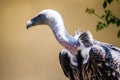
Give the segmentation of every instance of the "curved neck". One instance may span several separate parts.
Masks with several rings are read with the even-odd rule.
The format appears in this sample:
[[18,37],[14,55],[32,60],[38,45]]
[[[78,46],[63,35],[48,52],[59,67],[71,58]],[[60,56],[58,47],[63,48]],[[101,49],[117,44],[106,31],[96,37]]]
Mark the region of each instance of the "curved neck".
[[50,25],[51,28],[57,40],[62,46],[68,50],[73,54],[76,54],[77,52],[77,50],[79,46],[79,41],[67,33],[66,29],[65,29],[64,25],[58,24],[54,25]]

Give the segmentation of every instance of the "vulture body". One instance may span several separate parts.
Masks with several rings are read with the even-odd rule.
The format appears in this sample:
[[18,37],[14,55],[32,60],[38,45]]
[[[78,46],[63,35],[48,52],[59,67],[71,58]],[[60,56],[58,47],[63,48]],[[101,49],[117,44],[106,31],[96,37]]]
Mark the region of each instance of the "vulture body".
[[[68,50],[64,49],[61,51],[59,57],[61,66],[65,75],[65,76],[69,78],[69,80],[120,80],[120,58],[119,60],[120,56],[120,49],[110,44],[100,42],[96,41],[94,41],[92,45],[91,45],[88,40],[88,44],[87,45],[89,44],[90,46],[85,49],[79,50],[78,49],[78,54],[75,56],[74,56],[76,60],[75,61],[73,57]],[[89,41],[89,35],[90,34],[87,33],[85,32],[80,35],[83,35],[79,37],[82,37],[84,39],[88,39]],[[83,56],[86,51],[87,53],[86,58],[84,57]],[[87,36],[86,34],[87,34],[88,34]],[[88,56],[88,60],[87,58]],[[87,63],[86,61],[87,59]],[[90,50],[87,50],[88,49]],[[75,64],[77,65],[74,65]]]
[[69,80],[120,80],[120,48],[113,46],[113,45],[101,42],[98,41],[94,39],[89,31],[83,32],[78,32],[73,36],[69,35],[66,30],[64,26],[63,20],[61,15],[56,11],[49,9],[47,9],[40,12],[40,13],[33,18],[27,22],[27,29],[31,27],[32,26],[45,24],[49,26],[50,26],[51,29],[57,40],[65,49],[62,50],[59,55],[59,58],[61,66],[66,77],[68,77]]

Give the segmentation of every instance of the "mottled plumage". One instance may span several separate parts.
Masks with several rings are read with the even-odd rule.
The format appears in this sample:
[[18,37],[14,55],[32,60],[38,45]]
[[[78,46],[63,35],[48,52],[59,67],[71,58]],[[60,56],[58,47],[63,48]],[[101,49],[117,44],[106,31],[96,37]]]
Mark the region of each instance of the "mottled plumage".
[[101,42],[98,41],[93,38],[91,33],[89,31],[83,32],[78,32],[73,36],[69,35],[66,30],[64,24],[62,17],[58,12],[50,9],[48,9],[41,11],[39,14],[32,19],[27,22],[27,29],[31,27],[32,26],[45,24],[49,26],[57,40],[65,49],[62,50],[59,55],[59,58],[61,66],[66,77],[68,77],[69,80],[120,80],[120,48],[113,46],[113,45]]
[[[88,41],[91,40],[87,37],[90,36],[87,32],[83,32],[80,36],[81,39],[86,39],[84,40],[88,43],[87,45],[83,43],[87,48],[91,48],[90,49],[88,53],[89,58],[88,59],[86,63],[83,63],[84,59],[82,55],[81,55],[82,53],[81,52],[85,49],[82,49],[78,50],[78,55],[76,55],[76,61],[72,60],[77,63],[77,66],[71,63],[72,61],[70,60],[71,56],[69,52],[70,51],[63,50],[60,54],[60,62],[61,66],[63,69],[63,71],[67,77],[71,80],[120,80],[120,52],[119,48],[118,48],[114,46],[109,44],[96,41]],[[84,35],[86,36],[83,36]]]

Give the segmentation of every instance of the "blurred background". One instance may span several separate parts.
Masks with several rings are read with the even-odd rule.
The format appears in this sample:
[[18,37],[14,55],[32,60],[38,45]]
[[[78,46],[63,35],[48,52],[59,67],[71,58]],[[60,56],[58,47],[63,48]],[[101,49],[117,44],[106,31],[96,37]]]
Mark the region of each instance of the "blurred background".
[[[102,7],[101,6],[103,2],[103,0],[55,0],[0,0],[0,80],[67,80],[63,73],[59,63],[59,53],[62,48],[63,50],[63,48],[56,40],[52,32],[48,26],[40,26],[34,27],[28,30],[26,28],[26,22],[33,17],[40,11],[44,9],[49,9],[47,8],[53,9],[59,11],[62,15],[64,19],[65,25],[68,32],[72,35],[79,29],[81,31],[85,31],[89,30],[93,35],[94,38],[100,41],[110,43],[120,47],[120,39],[118,39],[116,35],[118,30],[120,29],[120,28],[115,27],[111,27],[115,25],[110,25],[108,29],[105,29],[101,31],[96,31],[96,24],[100,19],[93,15],[90,15],[84,12],[87,7],[94,8],[98,14],[102,14],[104,12]],[[113,11],[116,16],[120,18],[120,1],[116,2],[116,1],[112,3],[112,7],[108,7]]]

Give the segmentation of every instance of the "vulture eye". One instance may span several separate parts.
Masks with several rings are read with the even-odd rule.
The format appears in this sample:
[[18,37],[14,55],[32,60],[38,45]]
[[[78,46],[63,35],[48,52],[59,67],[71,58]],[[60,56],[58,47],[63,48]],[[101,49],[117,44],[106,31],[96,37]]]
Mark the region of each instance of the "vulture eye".
[[37,21],[43,16],[41,14],[32,19],[32,21]]
[[39,19],[42,15],[40,15],[42,14],[38,15]]

